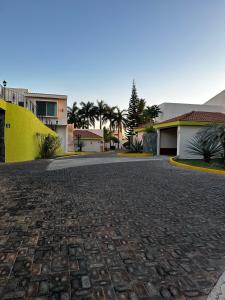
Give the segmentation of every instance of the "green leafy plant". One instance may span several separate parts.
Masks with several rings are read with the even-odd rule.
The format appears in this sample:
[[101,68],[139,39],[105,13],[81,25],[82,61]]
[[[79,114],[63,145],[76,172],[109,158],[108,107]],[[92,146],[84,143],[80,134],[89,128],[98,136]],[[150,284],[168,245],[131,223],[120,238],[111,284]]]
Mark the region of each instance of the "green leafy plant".
[[143,151],[143,143],[142,141],[138,141],[136,139],[134,143],[131,143],[129,150],[130,153],[142,153]]
[[60,147],[61,146],[59,137],[48,134],[49,135],[40,135],[40,134],[38,135],[39,141],[39,150],[40,148],[39,154],[40,158],[42,158],[46,159],[51,158],[55,156],[57,151]]
[[151,127],[146,127],[145,130],[146,133],[150,133],[155,132],[155,128],[154,130],[153,126],[149,126]]
[[189,144],[187,145],[187,149],[190,154],[203,156],[204,161],[208,163],[212,160],[211,159],[219,156],[222,155],[223,148],[219,142],[215,139],[209,139],[208,132],[207,130],[206,130],[198,132],[190,141],[189,139]]
[[205,133],[207,140],[211,141],[212,142],[218,142],[221,146],[223,148],[223,152],[222,156],[225,163],[225,125],[221,124],[215,124],[217,123],[213,124],[209,127],[205,129]]

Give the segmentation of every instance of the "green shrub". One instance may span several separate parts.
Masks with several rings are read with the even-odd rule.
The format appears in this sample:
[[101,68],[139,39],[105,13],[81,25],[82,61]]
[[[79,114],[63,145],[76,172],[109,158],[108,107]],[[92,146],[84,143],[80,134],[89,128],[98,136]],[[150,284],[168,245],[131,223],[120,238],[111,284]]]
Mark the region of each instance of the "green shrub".
[[51,158],[55,156],[57,151],[60,147],[61,146],[59,137],[58,136],[54,136],[49,134],[50,135],[38,135],[39,139],[39,154],[40,158],[47,159]]
[[131,143],[129,150],[130,153],[142,153],[143,151],[143,141],[137,141],[137,140],[133,143]]
[[150,133],[155,132],[155,130],[153,126],[149,126],[151,127],[146,127],[145,129],[145,133]]

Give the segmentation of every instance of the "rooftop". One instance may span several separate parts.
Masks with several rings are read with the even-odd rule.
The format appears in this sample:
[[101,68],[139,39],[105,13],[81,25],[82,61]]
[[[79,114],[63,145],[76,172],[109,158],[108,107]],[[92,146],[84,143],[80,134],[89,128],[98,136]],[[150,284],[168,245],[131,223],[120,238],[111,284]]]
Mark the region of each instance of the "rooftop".
[[82,140],[82,138],[85,139],[103,139],[103,137],[92,132],[88,130],[82,129],[75,129],[74,132],[74,137],[75,137],[79,134],[81,138]]
[[162,124],[171,122],[182,121],[188,121],[207,122],[212,122],[225,123],[225,115],[224,113],[216,112],[195,111],[191,111],[191,112],[184,114],[178,116],[164,121],[157,124]]
[[28,92],[25,96],[29,98],[29,97],[34,98],[41,98],[56,99],[67,100],[67,96],[65,95],[50,94],[40,93],[32,93]]

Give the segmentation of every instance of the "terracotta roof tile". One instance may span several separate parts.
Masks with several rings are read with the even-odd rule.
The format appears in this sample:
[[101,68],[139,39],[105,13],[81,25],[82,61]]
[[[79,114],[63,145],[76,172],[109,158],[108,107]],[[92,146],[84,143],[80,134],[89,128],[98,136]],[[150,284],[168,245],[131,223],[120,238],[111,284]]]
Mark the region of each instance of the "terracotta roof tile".
[[83,130],[75,129],[74,132],[74,137],[78,135],[78,133],[81,137],[82,138],[89,139],[87,138],[94,139],[92,138],[97,139],[102,139],[102,137],[101,136],[96,134],[92,132],[87,130]]
[[191,111],[191,112],[169,119],[159,123],[157,124],[169,123],[167,122],[184,121],[189,121],[206,122],[225,122],[225,114],[223,113],[217,112],[213,112],[195,111]]

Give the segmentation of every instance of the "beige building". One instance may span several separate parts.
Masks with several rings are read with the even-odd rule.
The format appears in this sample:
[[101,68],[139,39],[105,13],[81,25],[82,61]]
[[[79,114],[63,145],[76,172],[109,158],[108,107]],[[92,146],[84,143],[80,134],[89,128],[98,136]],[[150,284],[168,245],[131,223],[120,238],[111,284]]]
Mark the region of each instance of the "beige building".
[[4,96],[7,100],[11,102],[19,105],[25,107],[31,111],[46,125],[55,131],[56,131],[61,141],[61,144],[64,151],[67,151],[67,146],[68,142],[67,137],[67,96],[65,95],[50,94],[38,93],[31,93],[28,89],[14,88],[6,88],[4,91]]

